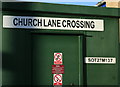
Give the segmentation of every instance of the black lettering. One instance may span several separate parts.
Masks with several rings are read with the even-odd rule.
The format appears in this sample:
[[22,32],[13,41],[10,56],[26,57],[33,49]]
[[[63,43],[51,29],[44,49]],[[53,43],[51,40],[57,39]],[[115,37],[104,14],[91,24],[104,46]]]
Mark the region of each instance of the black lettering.
[[57,27],[61,27],[60,25],[60,21],[62,20],[57,20]]
[[56,27],[56,20],[52,20],[52,27]]
[[107,62],[107,59],[104,60]]
[[71,24],[70,20],[67,20],[67,27],[70,27],[71,29]]
[[16,18],[13,19],[13,23],[16,27],[18,24],[18,19]]
[[32,19],[28,19],[28,26],[33,26],[32,23]]
[[88,61],[91,62],[92,62],[92,59],[89,58]]
[[94,58],[89,58],[88,61],[90,62],[94,62]]
[[51,21],[49,18],[48,25],[49,26],[53,27],[52,26]]
[[80,21],[80,27],[83,28],[84,26],[84,22],[82,21]]
[[18,25],[20,26],[21,25],[22,26],[22,18],[20,19],[19,17],[18,19]]
[[111,62],[109,58],[108,61],[109,62]]
[[84,24],[85,28],[90,28],[91,24],[90,21],[85,21]]
[[62,25],[64,27],[66,27],[65,22],[66,24],[66,20],[63,20]]
[[96,58],[94,58],[95,63],[96,62]]
[[27,26],[28,22],[28,19],[24,20],[26,19],[23,19],[23,23],[25,24],[22,25]]
[[37,26],[37,19],[33,19],[33,25],[36,26]]
[[76,22],[73,20],[71,24],[74,29],[76,25]]
[[101,61],[99,60],[101,59],[97,59],[97,62]]
[[102,59],[102,62],[105,62],[105,59]]
[[94,62],[94,58],[92,58],[92,62]]
[[78,19],[76,22],[76,27],[79,28],[80,26]]
[[94,21],[91,21],[91,27],[92,29],[95,28],[95,24]]
[[111,63],[113,60],[114,59],[111,59]]
[[45,22],[46,22],[44,18],[43,22],[45,27],[49,27],[48,26]]
[[38,19],[38,26],[42,26],[42,19]]

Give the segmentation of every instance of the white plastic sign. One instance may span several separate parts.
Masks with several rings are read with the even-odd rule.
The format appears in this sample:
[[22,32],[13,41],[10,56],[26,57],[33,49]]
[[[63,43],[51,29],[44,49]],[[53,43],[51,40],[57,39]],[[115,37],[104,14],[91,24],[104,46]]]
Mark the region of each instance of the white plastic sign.
[[112,57],[86,57],[85,59],[85,63],[95,63],[108,64],[116,64],[116,58]]
[[79,30],[94,31],[104,31],[104,21],[101,19],[88,19],[72,18],[59,18],[45,17],[41,17],[25,16],[14,16],[4,15],[3,18],[3,28],[20,28],[25,29],[23,28],[28,29],[52,29],[67,30]]

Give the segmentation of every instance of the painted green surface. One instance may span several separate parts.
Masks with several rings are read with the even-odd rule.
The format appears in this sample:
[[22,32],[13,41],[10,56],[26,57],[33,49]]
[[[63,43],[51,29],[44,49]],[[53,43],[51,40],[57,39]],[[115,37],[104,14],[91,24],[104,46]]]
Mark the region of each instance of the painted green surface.
[[31,54],[31,49],[29,48],[30,42],[28,38],[29,38],[29,37],[25,31],[13,30],[9,29],[11,30],[3,30],[2,45],[3,50],[2,53],[2,77],[3,85],[5,86],[22,85],[30,85],[31,83],[31,57],[30,52]]
[[117,64],[111,64],[113,65],[105,64],[89,64],[86,66],[87,70],[86,68],[87,74],[86,72],[87,76],[87,84],[94,85],[117,85],[118,83],[118,66],[119,68],[118,63],[119,58],[118,54],[119,56],[118,47],[119,49],[118,40],[118,19],[116,18],[112,19],[114,18],[104,18],[105,22],[105,31],[103,32],[94,32],[96,33],[91,32],[87,32],[86,34],[91,36],[92,37],[87,37],[86,40],[86,54],[87,56],[102,57],[116,57],[117,60]]
[[[63,84],[68,85],[73,82],[77,85],[79,84],[82,85],[103,85],[101,86],[107,85],[115,87],[115,85],[119,85],[120,83],[119,75],[120,71],[119,64],[119,55],[118,28],[118,9],[108,8],[86,7],[87,6],[62,5],[39,3],[4,3],[3,8],[3,15],[23,16],[50,17],[76,18],[91,19],[100,19],[104,20],[104,27],[105,31],[101,32],[83,31],[51,30],[33,30],[27,29],[29,30],[21,29],[3,29],[2,41],[3,53],[3,73],[2,75],[3,85],[11,86],[14,85],[27,85],[25,86],[32,85],[33,82],[35,86],[36,85],[45,84],[51,85],[53,80],[47,81],[52,78],[50,69],[53,62],[52,60],[48,60],[47,59],[42,57],[48,57],[53,58],[53,54],[54,50],[64,52],[64,62],[66,69],[64,77],[64,81]],[[117,59],[117,63],[112,65],[110,64],[85,64],[83,61],[85,56],[92,57],[114,57]],[[75,57],[76,60],[72,60],[70,61],[69,62],[68,57],[73,58],[71,57]],[[60,45],[62,49],[57,48],[57,46],[53,46],[57,44],[63,44],[61,45]],[[55,38],[59,38],[56,43],[51,42],[51,38],[53,42]],[[51,51],[47,52],[47,49],[52,46]],[[78,71],[73,67],[79,67],[80,71]],[[73,54],[72,56],[66,55],[69,52],[67,51],[71,52],[68,54]],[[78,58],[81,58],[79,63],[77,62]],[[75,72],[71,72],[71,69],[77,71]],[[39,63],[39,61],[47,61],[45,62]],[[74,62],[75,63],[70,65],[71,61],[72,62]],[[47,67],[45,69],[40,65]],[[74,76],[71,76],[72,73],[75,74]],[[80,78],[80,81],[75,81]],[[69,43],[70,41],[70,45],[65,45]],[[48,63],[48,66],[44,65]],[[68,68],[68,65],[72,66]],[[44,74],[43,71],[47,71]],[[72,44],[75,46],[70,46]],[[38,58],[42,55],[40,59]],[[48,74],[44,77],[42,76]],[[73,49],[71,50],[67,50],[69,49]],[[39,53],[39,51],[41,52],[43,53]],[[35,62],[37,62],[36,64],[35,66]],[[77,36],[80,35],[80,37]],[[65,47],[67,46],[71,47]],[[43,78],[38,78],[41,77]],[[45,79],[48,78],[47,80]]]

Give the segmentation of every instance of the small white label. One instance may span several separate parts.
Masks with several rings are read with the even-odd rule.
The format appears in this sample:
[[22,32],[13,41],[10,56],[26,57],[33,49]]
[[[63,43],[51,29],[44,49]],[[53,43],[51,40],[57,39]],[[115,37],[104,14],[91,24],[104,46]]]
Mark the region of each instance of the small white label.
[[3,28],[21,28],[25,29],[23,28],[30,29],[52,29],[67,30],[79,30],[94,31],[104,31],[104,21],[100,19],[81,19],[75,18],[77,19],[73,18],[60,18],[44,17],[39,17],[23,16],[10,16],[4,15],[3,18]]
[[116,58],[110,57],[86,57],[85,59],[85,63],[96,63],[109,64],[115,64],[116,62]]

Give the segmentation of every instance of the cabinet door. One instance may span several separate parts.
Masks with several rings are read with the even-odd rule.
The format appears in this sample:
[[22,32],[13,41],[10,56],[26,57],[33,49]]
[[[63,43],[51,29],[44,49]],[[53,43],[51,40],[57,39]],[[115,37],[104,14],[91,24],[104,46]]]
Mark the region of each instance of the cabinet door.
[[62,53],[63,57],[64,73],[62,76],[63,77],[62,80],[63,85],[80,85],[80,52],[80,36],[74,35],[49,35],[33,34],[32,37],[32,70],[32,79],[33,85],[39,86],[40,85],[53,85],[53,78],[52,69],[52,65],[54,65],[54,53]]

